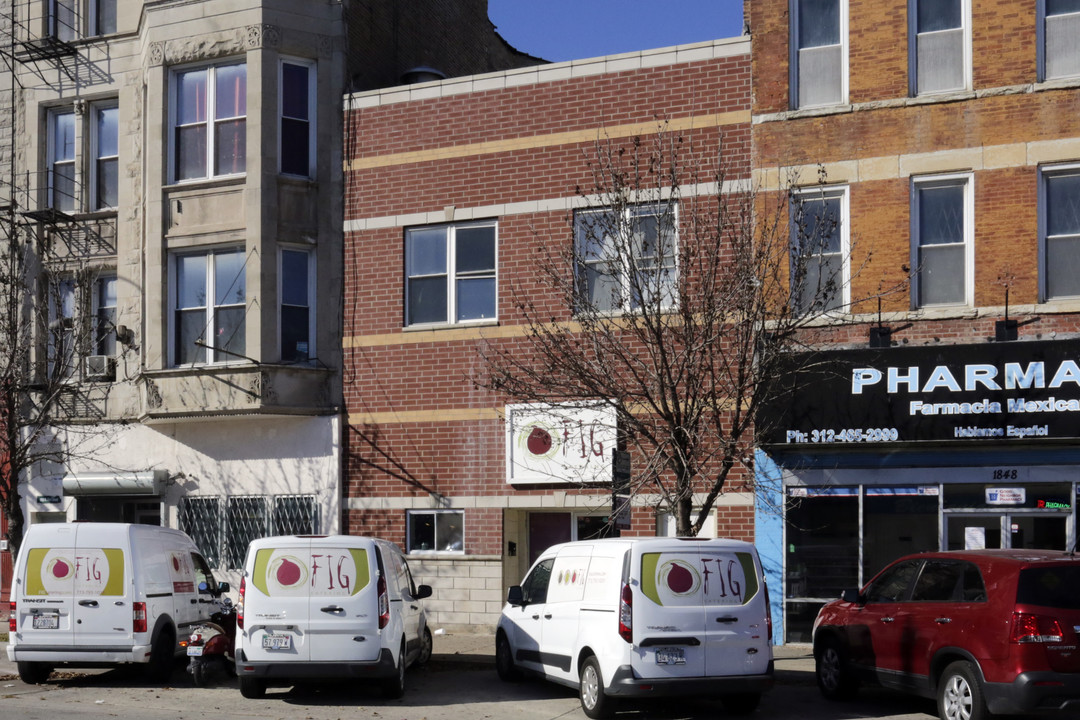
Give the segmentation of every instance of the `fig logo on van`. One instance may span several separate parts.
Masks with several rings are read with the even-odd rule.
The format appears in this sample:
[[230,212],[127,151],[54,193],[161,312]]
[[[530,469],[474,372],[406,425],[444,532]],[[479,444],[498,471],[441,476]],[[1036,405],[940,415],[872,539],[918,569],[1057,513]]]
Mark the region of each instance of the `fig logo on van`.
[[64,595],[87,596],[123,596],[124,555],[120,548],[35,548],[28,551],[26,573],[27,594],[33,596]]
[[643,594],[659,606],[712,605],[743,605],[756,595],[758,586],[752,555],[745,553],[716,554],[646,553],[642,555],[641,589]]
[[364,549],[344,548],[318,548],[311,551],[301,548],[264,548],[256,552],[252,578],[252,584],[265,595],[281,597],[290,596],[342,596],[355,595],[370,583],[370,572],[367,553]]
[[693,594],[697,592],[701,583],[701,577],[697,570],[681,560],[671,560],[664,563],[661,567],[658,574],[658,584],[665,587],[677,596],[684,596]]

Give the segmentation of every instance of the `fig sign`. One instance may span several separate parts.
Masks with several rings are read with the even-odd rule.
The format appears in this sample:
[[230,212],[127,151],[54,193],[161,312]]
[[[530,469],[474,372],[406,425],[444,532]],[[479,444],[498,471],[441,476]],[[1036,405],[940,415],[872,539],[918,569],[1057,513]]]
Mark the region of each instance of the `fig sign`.
[[518,404],[506,406],[507,443],[507,483],[512,484],[579,484],[612,483],[612,451],[616,446],[616,419],[614,409],[607,403],[585,405],[569,404]]

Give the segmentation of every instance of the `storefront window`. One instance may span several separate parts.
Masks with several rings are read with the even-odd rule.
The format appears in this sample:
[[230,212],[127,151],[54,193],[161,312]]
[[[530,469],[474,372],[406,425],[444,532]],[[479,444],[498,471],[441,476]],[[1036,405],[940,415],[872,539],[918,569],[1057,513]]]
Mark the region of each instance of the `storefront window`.
[[[1003,481],[985,483],[944,485],[944,509],[1018,509],[1071,510],[1070,498],[1071,486],[1065,483],[1045,483],[1029,484],[1014,482],[1010,483],[1007,476]],[[1005,474],[1010,471],[997,471]]]
[[939,550],[938,517],[939,501],[937,486],[932,487],[886,488],[867,487],[863,506],[865,535],[863,546],[863,582],[868,581],[886,565],[908,553]]

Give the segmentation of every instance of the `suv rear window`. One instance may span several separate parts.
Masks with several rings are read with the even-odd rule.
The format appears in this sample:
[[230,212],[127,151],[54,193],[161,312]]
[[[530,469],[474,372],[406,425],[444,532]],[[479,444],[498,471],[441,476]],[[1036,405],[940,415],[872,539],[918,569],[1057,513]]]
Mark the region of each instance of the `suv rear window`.
[[1017,595],[1017,603],[1073,610],[1080,609],[1080,593],[1076,592],[1080,584],[1080,567],[1070,565],[1030,568],[1022,570],[1019,576]]

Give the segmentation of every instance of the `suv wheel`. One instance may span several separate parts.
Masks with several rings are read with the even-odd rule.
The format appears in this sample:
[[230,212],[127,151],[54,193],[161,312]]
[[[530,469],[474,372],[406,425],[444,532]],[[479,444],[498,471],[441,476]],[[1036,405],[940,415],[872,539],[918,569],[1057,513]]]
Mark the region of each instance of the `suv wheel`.
[[938,690],[938,709],[941,720],[984,720],[988,716],[985,700],[981,686],[971,663],[963,660],[949,664],[939,679]]
[[824,638],[815,651],[815,671],[818,687],[824,697],[831,700],[840,700],[850,698],[857,689],[857,682],[848,667],[846,650],[842,646],[839,640],[832,638]]

